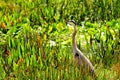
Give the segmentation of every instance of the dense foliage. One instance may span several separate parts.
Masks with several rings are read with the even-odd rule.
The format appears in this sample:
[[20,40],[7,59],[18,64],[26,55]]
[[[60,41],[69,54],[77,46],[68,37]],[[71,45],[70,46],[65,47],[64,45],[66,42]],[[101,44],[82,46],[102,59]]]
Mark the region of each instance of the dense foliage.
[[114,79],[112,80],[120,79],[119,74],[120,76],[120,17],[120,9],[119,0],[62,0],[7,0],[0,0],[0,66],[0,80],[3,79],[7,80],[18,79],[43,80],[41,79],[50,80],[48,79],[57,80],[62,79],[69,80],[67,79],[74,80],[78,79],[87,80],[91,80],[91,76],[87,76],[90,74],[83,74],[79,69],[74,66],[72,55],[71,39],[72,29],[67,26],[66,21],[73,19],[77,22],[78,26],[77,27],[77,41],[78,47],[91,61],[95,67],[96,72],[98,77],[95,79],[99,80],[103,80]]

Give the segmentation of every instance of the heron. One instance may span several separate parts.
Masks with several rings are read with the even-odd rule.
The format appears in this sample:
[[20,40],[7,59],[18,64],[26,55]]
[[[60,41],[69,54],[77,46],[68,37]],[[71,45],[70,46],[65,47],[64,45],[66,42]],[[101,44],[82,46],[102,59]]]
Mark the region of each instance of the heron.
[[81,51],[81,50],[78,49],[76,42],[76,36],[77,30],[77,26],[74,20],[71,20],[67,22],[69,25],[74,27],[74,29],[72,35],[72,42],[73,56],[74,60],[77,66],[80,66],[81,68],[85,68],[93,75],[91,76],[96,76],[96,74],[94,68],[94,67],[90,61]]

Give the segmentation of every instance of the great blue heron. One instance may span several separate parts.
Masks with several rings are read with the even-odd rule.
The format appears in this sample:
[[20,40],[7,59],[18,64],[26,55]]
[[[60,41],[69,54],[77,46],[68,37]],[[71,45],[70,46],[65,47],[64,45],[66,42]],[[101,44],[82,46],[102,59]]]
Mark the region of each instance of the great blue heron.
[[68,21],[67,23],[75,28],[74,29],[74,30],[72,34],[72,41],[73,55],[74,59],[77,65],[81,67],[82,68],[86,68],[89,72],[90,70],[90,73],[94,76],[96,76],[95,72],[94,67],[90,61],[78,48],[76,44],[76,38],[77,28],[76,30],[77,26],[75,22],[76,21],[71,20],[72,21]]

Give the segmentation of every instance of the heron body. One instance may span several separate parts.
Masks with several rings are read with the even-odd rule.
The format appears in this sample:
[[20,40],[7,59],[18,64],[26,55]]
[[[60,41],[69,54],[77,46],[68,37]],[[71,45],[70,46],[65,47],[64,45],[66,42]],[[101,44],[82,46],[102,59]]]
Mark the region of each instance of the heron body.
[[84,55],[83,54],[78,48],[76,44],[76,35],[77,31],[76,27],[77,29],[75,22],[73,21],[69,21],[68,24],[72,25],[74,28],[74,32],[72,34],[72,42],[73,54],[74,60],[77,66],[80,66],[81,68],[85,68],[89,70],[92,75],[95,75],[94,67],[93,66],[89,59]]

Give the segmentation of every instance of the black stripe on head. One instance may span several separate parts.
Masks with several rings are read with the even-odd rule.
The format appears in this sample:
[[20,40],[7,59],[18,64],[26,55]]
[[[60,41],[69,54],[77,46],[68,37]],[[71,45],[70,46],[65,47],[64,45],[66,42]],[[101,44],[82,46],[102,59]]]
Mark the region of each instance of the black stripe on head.
[[76,22],[73,20],[68,21],[71,22],[75,24],[76,26]]

